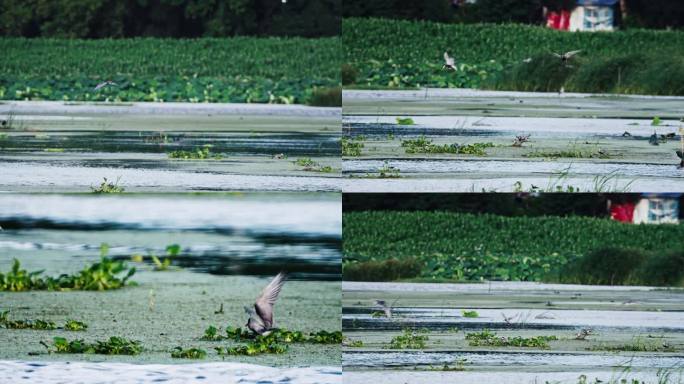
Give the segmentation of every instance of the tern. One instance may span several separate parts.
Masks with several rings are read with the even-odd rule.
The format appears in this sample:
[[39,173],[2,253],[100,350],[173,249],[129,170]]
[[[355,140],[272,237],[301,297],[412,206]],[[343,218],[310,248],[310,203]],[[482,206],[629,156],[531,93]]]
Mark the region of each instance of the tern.
[[118,84],[110,80],[108,80],[98,84],[94,89],[94,91],[96,91],[108,86],[119,86]]
[[444,64],[442,69],[444,69],[456,71],[457,69],[455,65],[455,60],[454,58],[449,56],[447,52],[444,52],[444,56],[445,64]]
[[377,300],[375,301],[376,305],[380,306],[383,311],[385,315],[388,319],[392,317],[392,310],[394,306],[394,304],[399,300],[397,299],[391,304],[393,305],[388,305],[386,301],[384,300]]
[[573,51],[566,52],[560,54],[555,52],[551,52],[554,56],[560,59],[563,64],[564,64],[574,56],[580,52],[582,51],[580,50],[575,50]]
[[253,308],[245,307],[245,312],[250,315],[246,326],[252,331],[257,334],[267,336],[274,329],[273,310],[274,305],[287,277],[285,272],[279,272],[263,290],[258,298],[257,298]]

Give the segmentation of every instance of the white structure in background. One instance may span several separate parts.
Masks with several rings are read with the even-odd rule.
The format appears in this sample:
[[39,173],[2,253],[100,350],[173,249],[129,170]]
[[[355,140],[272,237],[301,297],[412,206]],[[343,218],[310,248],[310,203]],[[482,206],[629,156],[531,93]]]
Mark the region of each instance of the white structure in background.
[[569,31],[612,31],[615,25],[614,14],[615,6],[618,0],[577,0],[577,5],[573,10],[570,16],[570,20]]
[[680,194],[658,194],[656,195],[644,195],[635,207],[633,217],[633,224],[639,224],[643,223],[650,224],[679,224],[679,198]]

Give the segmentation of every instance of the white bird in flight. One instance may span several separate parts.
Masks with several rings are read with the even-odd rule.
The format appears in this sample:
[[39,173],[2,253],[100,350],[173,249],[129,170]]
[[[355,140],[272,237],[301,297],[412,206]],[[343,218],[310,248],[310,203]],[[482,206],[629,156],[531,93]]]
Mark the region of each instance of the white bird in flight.
[[561,53],[561,54],[555,52],[551,52],[554,56],[560,59],[562,63],[565,63],[574,56],[580,52],[582,51],[580,50],[573,50],[575,51],[570,51],[565,53]]
[[263,290],[258,298],[257,298],[253,308],[245,307],[245,312],[250,316],[246,326],[255,333],[261,335],[268,335],[274,327],[273,312],[273,308],[281,289],[285,282],[286,276],[286,272],[279,272]]
[[98,84],[94,89],[96,91],[107,86],[117,86],[118,88],[118,84],[110,80],[108,80]]
[[444,52],[444,56],[445,64],[443,65],[443,69],[451,70],[456,71],[457,68],[455,66],[455,60],[454,58],[449,56],[447,52]]

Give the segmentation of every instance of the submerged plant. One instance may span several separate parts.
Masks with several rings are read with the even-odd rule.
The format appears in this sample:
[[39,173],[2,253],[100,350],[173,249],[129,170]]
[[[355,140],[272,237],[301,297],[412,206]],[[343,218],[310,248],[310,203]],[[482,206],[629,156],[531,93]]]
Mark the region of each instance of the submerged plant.
[[202,359],[206,357],[206,351],[198,348],[183,349],[182,347],[178,346],[172,351],[171,356],[173,358],[199,359]]

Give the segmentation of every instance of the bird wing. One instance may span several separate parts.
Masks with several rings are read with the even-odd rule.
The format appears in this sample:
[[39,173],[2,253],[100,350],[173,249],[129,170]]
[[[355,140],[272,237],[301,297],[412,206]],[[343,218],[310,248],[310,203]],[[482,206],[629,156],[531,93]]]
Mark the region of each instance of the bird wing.
[[454,58],[450,57],[447,52],[444,52],[444,58],[446,65],[451,66],[455,65],[453,64],[455,63]]
[[273,307],[284,284],[286,276],[285,272],[279,272],[273,279],[264,289],[256,300],[255,307],[256,312],[267,328],[271,328],[273,323]]
[[104,87],[107,83],[105,82],[103,83],[97,84],[95,88],[94,89],[94,90],[98,90]]
[[567,56],[568,58],[573,56],[579,53],[580,52],[582,51],[580,50],[573,50],[575,51],[570,51],[566,53],[565,54],[566,58]]
[[118,87],[119,85],[117,83],[113,82],[109,82],[109,85],[116,86]]
[[556,57],[560,58],[563,56],[555,52],[550,51],[550,53]]

